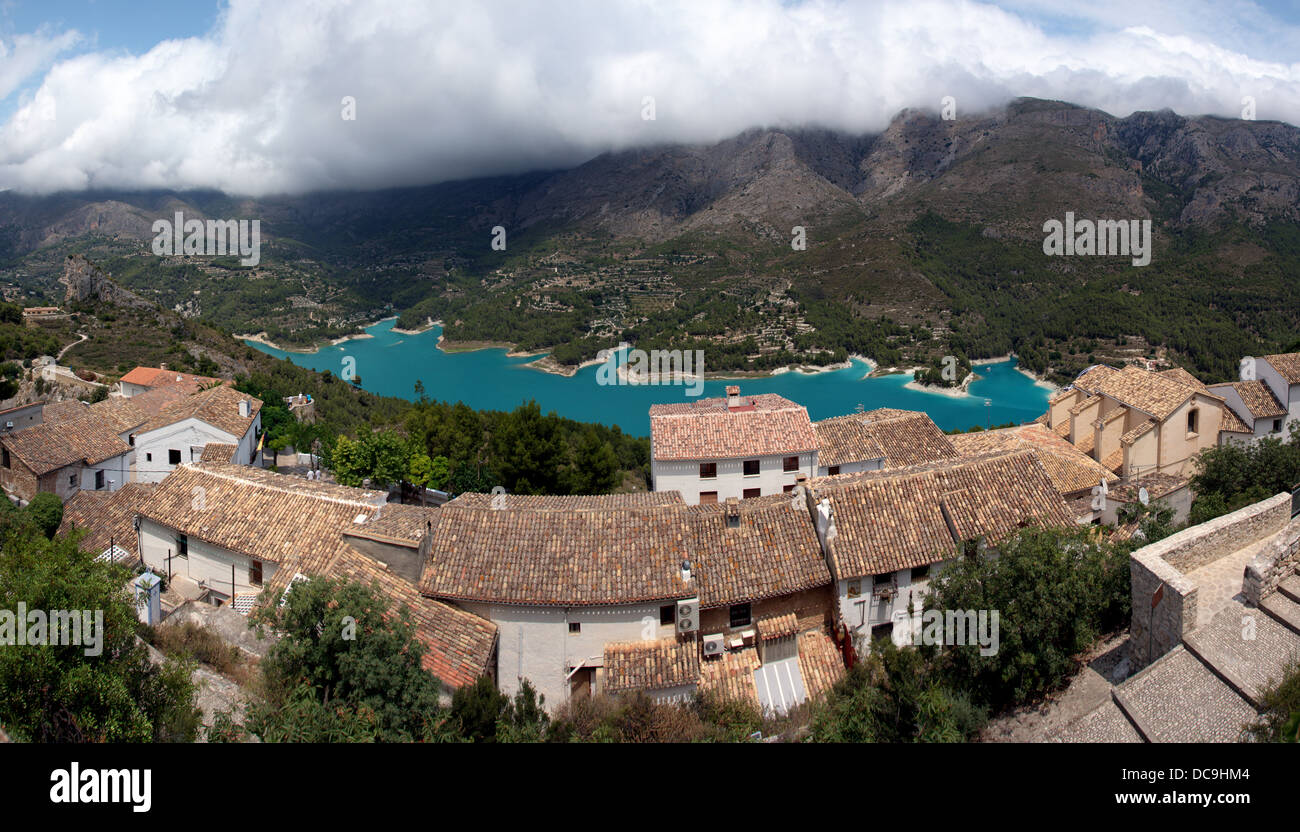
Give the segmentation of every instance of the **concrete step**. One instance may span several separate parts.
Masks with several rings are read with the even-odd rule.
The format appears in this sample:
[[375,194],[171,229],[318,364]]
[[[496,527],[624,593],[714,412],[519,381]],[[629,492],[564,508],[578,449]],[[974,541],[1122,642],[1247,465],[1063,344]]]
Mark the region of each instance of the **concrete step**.
[[1300,575],[1292,575],[1279,584],[1278,591],[1285,596],[1296,603],[1300,603]]
[[1298,635],[1300,635],[1300,604],[1279,593],[1274,593],[1261,601],[1259,606],[1262,610],[1279,623],[1285,626]]
[[1114,690],[1115,701],[1143,738],[1152,742],[1234,742],[1240,740],[1242,725],[1255,720],[1256,710],[1181,644]]
[[[1262,610],[1248,607],[1234,600],[1228,604],[1204,627],[1190,633],[1184,638],[1185,647],[1197,656],[1228,685],[1253,705],[1258,706],[1262,692],[1281,676],[1288,663],[1300,656],[1300,636]],[[1279,599],[1278,604],[1291,602]]]

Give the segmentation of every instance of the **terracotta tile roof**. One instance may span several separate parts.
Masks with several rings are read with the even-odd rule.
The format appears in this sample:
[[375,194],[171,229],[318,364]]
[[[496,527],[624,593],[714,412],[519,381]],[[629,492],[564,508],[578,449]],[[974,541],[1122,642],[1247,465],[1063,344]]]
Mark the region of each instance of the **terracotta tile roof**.
[[1095,433],[1091,430],[1086,430],[1079,438],[1076,447],[1080,452],[1089,455],[1093,451],[1095,440]]
[[1070,432],[1070,422],[1067,420],[1063,420],[1052,429],[1054,432],[1063,438],[1068,439]]
[[772,640],[796,635],[799,630],[797,616],[791,612],[781,615],[774,615],[761,618],[756,622],[759,641]]
[[825,694],[842,678],[846,671],[840,651],[831,637],[824,630],[809,630],[799,635],[798,650],[798,659],[806,693],[810,699],[815,699]]
[[[415,628],[415,636],[425,649],[421,665],[451,688],[473,683],[480,676],[488,673],[497,637],[497,626],[492,622],[442,602],[422,596],[414,584],[349,547],[324,566],[322,574],[336,578],[346,578],[375,586],[397,606],[403,605],[410,611]],[[264,592],[267,598],[279,599],[291,576],[277,574],[277,586]]]
[[[705,608],[784,595],[829,584],[831,580],[807,511],[786,495],[773,495],[725,504],[685,506],[675,491],[660,495],[636,494],[573,498],[504,498],[501,509],[492,509],[492,495],[462,495],[440,507],[421,587],[435,597],[527,604],[603,605],[699,596]],[[692,581],[686,585],[680,578],[682,561],[691,561]]]
[[678,641],[675,637],[654,641],[606,643],[604,650],[604,689],[611,693],[633,690],[653,690],[698,684],[700,677],[700,664],[699,645],[693,640]]
[[1122,469],[1124,452],[1122,446],[1106,456],[1101,464],[1110,471],[1118,472]]
[[726,504],[692,506],[685,510],[684,547],[691,562],[702,609],[780,596],[830,584],[832,580],[804,500],[796,501],[786,494],[739,500],[735,528],[728,525]]
[[1151,419],[1146,419],[1122,435],[1120,440],[1122,445],[1131,445],[1139,438],[1155,428],[1155,424]]
[[186,388],[188,392],[194,392],[221,379],[162,369],[138,366],[121,378],[122,382],[148,387],[156,387],[173,386]]
[[1071,386],[1076,387],[1090,394],[1095,394],[1100,384],[1106,379],[1118,371],[1111,367],[1100,363],[1086,369],[1072,382]]
[[1213,392],[1218,392],[1225,388],[1230,388],[1236,391],[1253,419],[1285,417],[1287,413],[1286,407],[1277,399],[1272,390],[1263,380],[1249,380],[1211,385],[1209,389]]
[[63,536],[74,530],[88,530],[80,545],[81,550],[102,553],[114,545],[134,555],[138,550],[134,521],[137,509],[152,493],[155,484],[127,483],[114,491],[79,491],[64,504],[63,518],[58,533]]
[[723,459],[808,452],[817,449],[817,437],[804,407],[775,394],[764,394],[745,398],[748,405],[729,410],[726,398],[703,399],[695,402],[654,405],[650,407],[652,451],[655,460]]
[[1268,362],[1289,385],[1295,385],[1300,384],[1300,353],[1287,353],[1262,356],[1264,360]]
[[1206,385],[1184,368],[1173,368],[1156,373],[1160,376],[1194,388],[1206,389]]
[[74,464],[93,465],[131,451],[130,445],[120,438],[112,426],[90,414],[74,419],[48,422],[1,435],[0,440],[10,451],[38,476]]
[[378,512],[370,516],[365,524],[358,525],[354,523],[344,530],[346,534],[409,546],[418,546],[439,516],[437,508],[395,503],[388,503]]
[[860,414],[851,414],[821,421],[814,425],[819,444],[818,466],[829,466],[884,457],[886,467],[899,467],[958,456],[949,440],[925,413],[883,409]]
[[1034,452],[1053,484],[1063,496],[1098,485],[1102,479],[1112,483],[1118,479],[1113,473],[1058,435],[1041,424],[1032,423],[1018,427],[959,434],[949,437],[962,456],[977,456],[996,451],[1028,449]]
[[760,704],[754,679],[754,672],[761,664],[757,651],[753,648],[739,651],[727,652],[719,657],[702,661],[701,666],[700,689],[711,693],[724,700],[744,702],[760,708]]
[[920,465],[909,468],[813,479],[817,501],[825,498],[831,501],[836,532],[829,548],[833,575],[840,579],[890,572],[938,562],[952,557],[959,542],[983,536],[994,542],[1030,521],[1052,526],[1069,526],[1073,521],[1061,497],[1033,452],[1013,451]]
[[1118,419],[1126,417],[1128,412],[1127,408],[1121,407],[1117,407],[1112,410],[1105,416],[1099,420],[1103,426],[1108,425]]
[[1253,434],[1252,428],[1245,423],[1229,406],[1222,409],[1222,418],[1220,426],[1220,433],[1226,433]]
[[65,401],[49,402],[43,405],[41,411],[42,422],[51,424],[79,419],[83,417],[89,412],[87,404],[77,400],[63,400]]
[[[491,508],[492,495],[461,495],[438,508],[439,514],[421,584],[423,593],[436,597],[522,604],[563,605],[605,605],[692,597],[696,591],[681,580],[681,562],[694,554],[689,546],[690,533],[682,506],[627,507],[628,494],[610,498],[607,508],[600,508],[601,498],[577,498],[579,507],[568,511],[549,501],[544,508]],[[565,498],[542,498],[554,502]]]
[[[260,400],[226,386],[220,386],[189,395],[181,400],[166,406],[140,429],[141,433],[152,431],[191,418],[197,418],[235,437],[242,437],[257,417],[262,404]],[[248,416],[239,416],[239,403],[244,400],[250,401],[251,405]]]
[[118,397],[101,400],[89,406],[88,411],[112,426],[115,431],[120,434],[132,430],[147,421],[148,413],[131,399]]
[[1120,371],[1109,376],[1098,386],[1098,391],[1128,406],[1144,412],[1158,421],[1163,421],[1192,396],[1197,393],[1219,398],[1201,388],[1183,383],[1157,373],[1150,372],[1129,364]]
[[1140,488],[1147,488],[1149,499],[1157,500],[1187,486],[1190,482],[1189,478],[1160,473],[1143,474],[1139,479],[1129,481],[1110,488],[1108,497],[1117,500],[1125,502],[1132,502],[1137,501]]
[[341,535],[344,530],[355,526],[357,517],[370,518],[385,502],[387,493],[299,479],[244,465],[207,463],[177,466],[138,509],[139,514],[165,526],[229,550],[309,574],[315,574],[343,549],[350,548]]
[[199,459],[199,463],[231,463],[238,449],[237,444],[223,443],[208,443],[204,447]]

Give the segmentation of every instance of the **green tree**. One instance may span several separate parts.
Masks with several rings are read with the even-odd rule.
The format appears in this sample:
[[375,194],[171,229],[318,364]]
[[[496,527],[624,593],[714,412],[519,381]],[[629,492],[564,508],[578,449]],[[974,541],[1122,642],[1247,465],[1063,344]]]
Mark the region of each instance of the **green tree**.
[[352,740],[405,741],[422,738],[429,729],[445,720],[439,705],[440,682],[420,665],[425,648],[414,638],[415,626],[405,605],[391,610],[389,600],[378,588],[351,581],[317,577],[294,585],[283,606],[265,606],[254,613],[254,625],[271,627],[284,635],[261,663],[264,701],[251,708],[247,727],[265,740],[293,740],[330,735]]
[[26,507],[26,513],[31,517],[37,528],[43,532],[47,538],[52,538],[61,524],[64,508],[62,500],[55,494],[47,492],[40,492],[33,497]]
[[[199,724],[189,664],[168,659],[159,665],[152,664],[146,646],[137,638],[135,606],[124,587],[130,572],[78,549],[80,533],[51,540],[21,511],[0,514],[0,609],[16,610],[21,602],[29,610],[102,611],[102,625],[83,630],[81,645],[11,644],[0,651],[0,723],[18,738],[40,742],[108,742],[193,741]],[[89,634],[98,628],[101,639],[96,655],[86,655],[97,648]]]

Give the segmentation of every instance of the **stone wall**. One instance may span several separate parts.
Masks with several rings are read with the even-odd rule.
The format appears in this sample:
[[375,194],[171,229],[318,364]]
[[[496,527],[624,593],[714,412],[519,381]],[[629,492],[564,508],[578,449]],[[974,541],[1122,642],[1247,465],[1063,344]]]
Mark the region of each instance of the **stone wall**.
[[1130,558],[1132,609],[1130,648],[1134,668],[1141,668],[1182,642],[1184,634],[1195,627],[1197,619],[1197,587],[1184,574],[1281,531],[1289,523],[1290,495],[1280,494],[1274,497],[1180,532],[1135,551]]
[[1248,604],[1255,605],[1276,591],[1279,583],[1300,569],[1300,517],[1296,517],[1284,528],[1281,534],[1253,559],[1246,569],[1243,584],[1243,591]]

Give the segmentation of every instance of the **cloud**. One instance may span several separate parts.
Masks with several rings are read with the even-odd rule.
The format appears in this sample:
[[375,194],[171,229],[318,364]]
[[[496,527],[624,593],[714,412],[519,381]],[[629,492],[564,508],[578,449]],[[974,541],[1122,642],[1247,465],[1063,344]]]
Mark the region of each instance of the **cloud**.
[[[35,192],[90,188],[212,188],[249,195],[322,189],[388,187],[576,164],[600,152],[655,143],[716,141],[753,126],[818,125],[852,131],[880,130],[903,107],[937,108],[943,95],[955,96],[960,111],[973,112],[1024,95],[1063,99],[1121,114],[1167,107],[1186,114],[1240,115],[1243,95],[1256,97],[1258,117],[1300,123],[1300,65],[1265,59],[1249,48],[1251,27],[1267,26],[1275,38],[1294,43],[1295,32],[1245,3],[1216,42],[1208,4],[1194,0],[1123,15],[1131,3],[1099,0],[1088,15],[1046,0],[1012,0],[1007,8],[954,0],[780,3],[775,0],[640,0],[541,4],[415,0],[235,2],[204,37],[165,41],[142,55],[90,52],[52,63],[34,94],[0,127],[0,186]],[[0,97],[72,43],[75,32],[23,45],[24,59],[0,62]],[[1067,12],[1089,31],[1062,31],[1049,23]],[[356,120],[341,118],[345,95],[356,99]],[[645,97],[654,98],[655,120],[642,119]],[[6,55],[20,54],[17,38]]]

